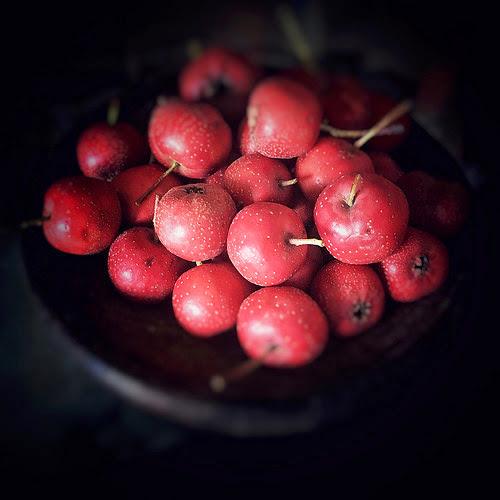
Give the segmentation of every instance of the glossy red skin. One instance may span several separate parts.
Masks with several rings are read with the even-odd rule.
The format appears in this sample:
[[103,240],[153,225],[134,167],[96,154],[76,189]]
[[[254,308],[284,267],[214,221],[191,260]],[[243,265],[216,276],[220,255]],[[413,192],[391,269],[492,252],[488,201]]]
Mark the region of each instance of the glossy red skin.
[[[327,316],[331,332],[338,337],[347,338],[355,336],[374,326],[382,318],[385,308],[386,296],[383,284],[376,272],[368,265],[360,265],[348,264],[333,260],[323,266],[316,274],[310,286],[310,294],[318,303]],[[364,313],[358,315],[360,303],[364,309]]]
[[122,171],[130,167],[146,162],[149,154],[148,144],[146,140],[136,127],[126,122],[117,122],[114,126],[102,121],[87,127],[78,138],[76,149],[77,160],[81,171],[84,175],[109,181]]
[[[186,63],[179,73],[178,81],[179,93],[182,98],[188,101],[195,101],[204,100],[216,106],[226,118],[232,121],[244,115],[246,103],[249,94],[262,73],[261,69],[250,62],[244,55],[220,46],[212,46],[207,48],[195,58]],[[220,84],[224,85],[224,89],[219,95],[216,88]]]
[[398,164],[392,157],[389,153],[382,151],[368,150],[367,153],[372,161],[376,173],[383,176],[392,182],[396,183],[403,174],[404,173]]
[[46,191],[44,197],[42,216],[50,218],[42,223],[43,232],[48,242],[55,248],[66,253],[78,255],[86,255],[98,253],[109,247],[119,230],[121,223],[121,207],[117,193],[106,181],[81,175],[58,179]]
[[215,171],[227,158],[231,152],[232,140],[232,134],[229,126],[216,108],[206,103],[196,102],[188,102],[176,97],[171,97],[160,101],[152,111],[148,128],[148,139],[151,150],[158,162],[170,168],[173,159],[180,164],[176,169],[177,173],[191,179],[201,179],[205,178]]
[[159,200],[154,220],[154,226],[159,239],[167,249],[179,257],[192,262],[208,260],[217,257],[226,249],[226,239],[230,224],[236,213],[235,202],[222,186],[203,183],[194,183],[173,187]]
[[245,280],[230,262],[209,262],[189,269],[179,277],[174,288],[172,298],[173,311],[178,322],[187,332],[198,337],[211,337],[235,327],[238,311],[243,300],[256,289],[254,285]]
[[279,160],[266,157],[257,152],[252,154],[244,155],[238,158],[228,166],[224,173],[222,185],[232,196],[237,206],[241,207],[257,201],[269,201],[284,204],[288,204],[292,198],[293,190],[293,186],[281,186],[279,182],[289,180],[293,177],[288,168]]
[[[295,368],[309,364],[319,357],[323,351],[329,339],[328,324],[325,316],[318,304],[305,292],[297,288],[289,286],[263,287],[248,296],[243,302],[238,313],[236,326],[238,339],[243,349],[250,358],[260,359],[264,365],[276,368]],[[271,347],[275,348],[269,353]]]
[[129,226],[136,226],[140,225],[149,226],[153,226],[153,219],[156,195],[163,196],[171,187],[183,184],[181,179],[173,172],[168,175],[161,182],[142,202],[139,206],[135,202],[165,171],[165,167],[157,164],[147,164],[130,168],[118,174],[111,182],[111,184],[118,194],[121,203],[122,209],[123,222]]
[[161,302],[171,295],[175,283],[178,278],[186,269],[189,264],[167,250],[156,238],[153,228],[137,226],[125,230],[114,240],[109,249],[108,256],[108,273],[113,284],[120,293],[127,298],[137,302],[156,303]]
[[257,152],[272,158],[284,159],[297,157],[306,152],[314,145],[319,135],[322,116],[322,109],[318,98],[315,93],[299,83],[282,77],[275,76],[263,79],[254,88],[249,97],[247,109],[247,122],[249,129],[250,139]]
[[296,174],[300,189],[309,200],[315,202],[321,191],[337,178],[345,174],[353,172],[358,173],[370,173],[375,171],[370,157],[363,151],[355,147],[346,140],[323,135],[309,151],[297,158],[296,165]]
[[447,239],[456,235],[462,228],[468,219],[470,208],[470,196],[464,185],[457,181],[438,179],[427,172],[420,170],[415,170],[406,173],[399,178],[397,184],[404,191],[409,203],[410,211],[410,224],[415,227],[431,233],[441,239]]
[[307,253],[306,258],[302,265],[299,268],[289,279],[282,283],[282,285],[291,286],[307,291],[317,271],[321,268],[325,261],[325,255],[324,251],[321,247],[314,245],[307,245]]
[[322,95],[321,101],[324,111],[324,115],[327,121],[331,126],[342,129],[351,130],[362,130],[368,128],[372,117],[372,112],[369,92],[360,79],[354,75],[346,74],[343,74],[334,76],[328,88]]
[[[402,130],[400,133],[388,135],[378,135],[370,139],[366,144],[365,149],[373,149],[379,151],[391,152],[405,140],[409,133],[411,123],[410,116],[408,113],[393,121],[391,125],[402,125]],[[381,92],[375,91],[370,91],[370,96],[372,115],[371,121],[367,128],[371,127],[376,123],[387,113],[398,104],[397,100]]]
[[353,204],[350,208],[344,200],[348,199],[356,174],[352,173],[338,178],[320,193],[315,205],[314,218],[319,235],[328,251],[341,262],[352,264],[369,264],[381,261],[395,250],[402,242],[408,225],[409,211],[408,203],[402,190],[382,176],[373,173],[363,174],[356,187],[356,192]]
[[[374,266],[386,287],[391,297],[397,302],[412,302],[420,299],[438,290],[445,282],[449,273],[449,255],[446,247],[443,242],[433,235],[410,226],[404,240],[399,248],[381,262]],[[422,272],[419,268],[421,264],[421,256],[425,256],[428,261],[428,268],[426,272]]]
[[300,218],[292,209],[284,205],[271,202],[256,202],[241,209],[234,218],[229,229],[227,240],[227,252],[232,263],[247,280],[260,286],[267,286],[278,285],[291,277],[303,263],[308,252],[305,245],[298,246],[287,243],[290,238],[306,238],[306,231]]

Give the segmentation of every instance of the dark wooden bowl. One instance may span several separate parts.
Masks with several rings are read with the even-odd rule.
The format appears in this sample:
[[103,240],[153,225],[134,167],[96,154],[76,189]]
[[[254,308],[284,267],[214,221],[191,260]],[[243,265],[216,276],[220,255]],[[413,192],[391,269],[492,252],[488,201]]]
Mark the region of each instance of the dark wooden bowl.
[[[154,306],[134,303],[122,297],[111,284],[106,269],[107,252],[85,257],[63,254],[49,246],[39,228],[25,229],[22,239],[25,265],[34,290],[53,319],[53,328],[58,329],[91,372],[120,394],[150,411],[187,426],[239,436],[273,436],[309,431],[325,424],[345,422],[374,405],[387,404],[415,383],[423,383],[449,350],[461,342],[480,298],[474,291],[480,287],[482,242],[478,223],[481,209],[474,201],[469,221],[458,236],[446,242],[451,256],[451,268],[449,278],[441,290],[415,303],[401,304],[389,301],[381,322],[358,337],[348,340],[331,338],[325,351],[313,364],[297,369],[275,369],[262,367],[247,377],[231,384],[221,393],[214,393],[209,386],[210,376],[229,370],[246,359],[233,330],[209,339],[195,338],[183,330],[175,320],[169,300]],[[103,107],[88,112],[47,154],[43,164],[33,166],[25,191],[29,195],[24,205],[25,219],[40,214],[44,189],[57,178],[78,173],[74,151],[77,137],[83,126],[104,115]],[[459,164],[417,122],[412,122],[410,134],[393,154],[404,170],[421,169],[466,182]],[[122,114],[143,126],[154,101],[152,94],[128,94],[122,101]]]

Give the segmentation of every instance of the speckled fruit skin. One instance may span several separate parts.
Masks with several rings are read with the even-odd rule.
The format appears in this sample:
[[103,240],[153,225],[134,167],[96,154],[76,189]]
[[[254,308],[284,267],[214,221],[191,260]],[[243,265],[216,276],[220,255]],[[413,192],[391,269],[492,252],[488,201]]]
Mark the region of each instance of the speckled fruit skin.
[[[236,326],[238,339],[243,349],[250,358],[260,359],[264,365],[279,368],[293,368],[303,366],[310,363],[319,357],[323,351],[329,339],[328,324],[325,316],[318,304],[306,292],[291,286],[264,287],[249,295],[243,302],[238,313]],[[272,346],[273,350],[269,351]]]
[[366,152],[371,159],[376,173],[383,176],[392,182],[396,183],[403,174],[403,171],[399,165],[392,157],[389,153],[383,151],[369,150]]
[[373,164],[369,156],[363,151],[355,147],[349,142],[343,139],[323,135],[309,151],[297,158],[296,165],[296,175],[298,179],[298,183],[301,190],[308,199],[315,202],[321,191],[338,177],[351,172],[358,173],[367,173],[375,171]]
[[229,229],[227,239],[227,249],[228,257],[239,272],[249,281],[260,286],[267,286],[278,285],[291,277],[303,263],[307,254],[306,245],[296,246],[287,242],[291,238],[306,238],[306,231],[300,218],[290,207],[272,202],[255,202],[241,209],[234,218]]
[[381,318],[385,309],[386,296],[383,284],[375,271],[368,265],[345,264],[336,260],[332,260],[319,269],[312,281],[309,292],[318,303],[327,316],[331,332],[338,337],[347,338],[355,336],[375,325]]
[[438,290],[445,282],[449,273],[449,255],[446,247],[443,242],[433,235],[410,226],[404,240],[401,245],[396,251],[379,263],[374,266],[379,274],[391,297],[397,302],[412,302],[420,299]]
[[177,97],[171,97],[160,100],[152,111],[148,127],[148,139],[151,150],[157,161],[167,167],[171,166],[173,159],[180,164],[176,170],[179,174],[192,179],[200,179],[205,178],[215,171],[226,160],[230,153],[232,144],[232,135],[230,127],[216,108],[206,103],[196,102],[187,102]]
[[293,186],[281,186],[279,182],[290,180],[292,176],[288,168],[279,160],[266,157],[258,153],[243,155],[230,164],[224,172],[222,185],[231,195],[238,207],[245,206],[257,201],[269,201],[284,204],[288,204],[292,198],[293,190]]
[[48,242],[55,248],[66,253],[81,255],[86,255],[98,253],[108,248],[118,232],[121,224],[121,207],[117,193],[106,181],[81,175],[68,177],[57,180],[46,190],[43,203],[42,218],[49,218],[43,222],[43,232]]
[[431,233],[441,239],[448,239],[457,234],[465,224],[469,216],[470,204],[470,196],[464,185],[457,181],[438,179],[427,172],[420,170],[414,170],[404,174],[398,179],[397,184],[405,193],[410,207],[410,224],[415,227]]
[[113,125],[103,122],[99,122],[89,126],[82,132],[77,141],[76,150],[77,161],[81,171],[86,176],[110,181],[120,172],[130,167],[145,163],[149,154],[149,149],[146,139],[135,126],[126,122],[119,122]]
[[166,248],[177,256],[189,261],[202,261],[214,258],[221,254],[226,248],[226,240],[229,227],[236,213],[236,206],[232,198],[222,186],[203,183],[194,183],[173,187],[160,199],[157,205],[154,221],[154,226],[159,239]]
[[321,102],[323,107],[326,120],[331,126],[342,129],[353,130],[358,130],[367,129],[370,122],[372,113],[370,97],[367,89],[359,78],[354,75],[348,74],[337,74],[331,81],[329,87],[321,96]]
[[236,318],[242,301],[257,288],[244,279],[231,263],[227,262],[210,262],[191,268],[181,275],[175,284],[172,297],[173,311],[178,322],[186,331],[198,337],[210,337],[224,332],[236,326]]
[[156,238],[153,228],[139,226],[127,229],[117,236],[109,248],[108,257],[108,273],[113,284],[121,294],[130,299],[138,302],[157,303],[162,301],[171,295],[176,280],[186,269],[189,264],[167,250]]
[[350,208],[345,200],[348,199],[356,174],[352,173],[338,178],[321,192],[315,204],[314,219],[318,233],[328,251],[341,262],[352,264],[369,264],[381,261],[395,250],[401,243],[405,235],[408,224],[409,214],[408,202],[402,190],[384,177],[374,173],[362,174],[357,184],[353,204]]
[[247,123],[249,128],[250,140],[256,151],[271,158],[285,159],[298,157],[308,151],[315,143],[319,135],[322,116],[322,109],[318,97],[310,90],[301,84],[283,77],[273,76],[261,80],[254,88],[249,97],[247,109]]
[[153,220],[155,201],[157,195],[162,196],[172,187],[177,186],[182,184],[180,177],[173,172],[164,178],[160,183],[144,200],[141,204],[137,205],[135,202],[162,174],[166,170],[163,166],[156,164],[147,164],[130,168],[118,174],[111,182],[111,184],[118,194],[122,208],[122,215],[124,224],[128,226],[135,226],[139,225],[152,226]]

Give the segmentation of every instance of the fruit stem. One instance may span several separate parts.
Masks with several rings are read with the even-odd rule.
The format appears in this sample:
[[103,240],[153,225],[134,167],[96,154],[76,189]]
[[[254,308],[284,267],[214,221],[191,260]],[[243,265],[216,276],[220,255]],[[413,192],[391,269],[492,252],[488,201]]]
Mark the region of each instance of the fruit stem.
[[20,228],[23,229],[30,227],[37,226],[42,226],[44,222],[50,219],[50,215],[45,215],[47,216],[43,216],[36,218],[24,221],[22,221],[19,225]]
[[377,135],[379,131],[383,129],[402,116],[410,111],[413,105],[413,103],[409,98],[400,102],[395,106],[387,113],[361,137],[357,141],[353,142],[355,147],[360,148],[367,142],[376,135]]
[[107,122],[109,125],[113,126],[117,123],[120,111],[120,99],[117,97],[113,97],[115,98],[112,98],[109,104],[107,112]]
[[153,215],[153,227],[156,238],[159,240],[156,230],[156,216],[158,203],[160,199],[160,195],[158,194],[156,194],[155,199]]
[[176,160],[173,160],[171,166],[163,172],[153,184],[135,201],[136,206],[140,206],[145,199],[172,171],[180,165]]
[[[333,137],[339,138],[354,139],[360,138],[364,136],[368,133],[370,129],[361,129],[357,130],[351,129],[342,129],[334,127],[327,123],[323,122],[320,125],[320,130],[329,133]],[[401,133],[403,128],[401,124],[393,124],[379,130],[376,135],[382,136],[385,135],[392,135],[396,134]]]
[[251,358],[238,365],[224,374],[218,374],[214,375],[210,378],[209,385],[214,392],[223,392],[226,388],[228,382],[232,382],[240,379],[250,374],[260,367],[261,367],[267,356],[279,346],[276,345],[270,345],[263,354],[263,355],[258,358]]
[[292,186],[298,182],[298,178],[294,178],[287,180],[283,180],[279,182],[279,185],[282,187]]
[[296,14],[288,4],[279,4],[276,9],[276,13],[279,21],[297,58],[298,58],[304,69],[311,74],[315,75],[319,74],[319,69],[309,42],[308,41],[301,27]]
[[288,244],[289,243],[296,246],[305,245],[313,245],[323,247],[325,246],[323,241],[321,239],[313,238],[291,238],[288,240]]
[[346,204],[350,207],[354,206],[353,205],[356,192],[356,188],[358,183],[361,178],[361,174],[358,173],[355,177],[352,185],[350,190],[349,197],[348,199],[344,200]]

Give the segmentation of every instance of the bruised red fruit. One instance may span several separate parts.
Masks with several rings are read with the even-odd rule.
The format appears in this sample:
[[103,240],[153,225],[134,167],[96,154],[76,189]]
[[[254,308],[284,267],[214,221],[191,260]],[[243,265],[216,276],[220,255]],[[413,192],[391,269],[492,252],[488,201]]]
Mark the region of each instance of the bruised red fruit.
[[286,183],[292,179],[290,171],[280,160],[269,158],[258,153],[244,155],[238,158],[228,166],[224,173],[222,183],[223,187],[229,192],[238,206],[245,206],[257,201],[268,201],[285,204],[288,204],[292,197],[293,191],[293,186]]
[[378,262],[393,252],[401,243],[405,235],[408,224],[409,214],[408,200],[401,189],[383,176],[374,173],[360,174],[350,173],[338,178],[322,191],[315,204],[314,218],[318,233],[328,251],[341,262],[352,264],[368,264]]
[[296,175],[300,189],[309,200],[315,202],[321,191],[338,177],[351,172],[358,173],[374,172],[374,166],[369,156],[363,151],[344,139],[324,136],[319,138],[315,145],[307,152],[299,157],[296,162]]
[[98,253],[109,247],[119,230],[121,222],[121,205],[117,194],[107,181],[82,175],[62,178],[54,182],[46,191],[44,197],[42,217],[43,221],[42,228],[47,241],[56,249],[70,254],[85,255]]
[[196,102],[188,102],[176,97],[170,97],[159,101],[153,110],[151,114],[148,130],[148,138],[151,150],[157,161],[167,167],[171,167],[173,161],[177,162],[176,172],[188,178],[197,179],[205,178],[215,171],[227,158],[231,152],[232,140],[232,133],[229,126],[216,108],[206,103]]
[[321,267],[314,277],[310,289],[310,294],[318,303],[326,315],[332,332],[339,337],[353,337],[368,329],[377,323],[383,315],[385,308],[385,291],[382,283],[376,272],[369,265],[362,265],[348,264],[333,260]]
[[447,279],[449,271],[449,256],[446,246],[436,237],[429,233],[410,226],[404,240],[398,249],[375,266],[391,297],[398,302],[412,302],[420,299],[438,290]]
[[118,174],[111,182],[111,184],[118,194],[122,208],[123,221],[126,225],[131,226],[143,225],[152,226],[156,195],[163,196],[171,187],[179,185],[183,182],[174,172],[168,175],[152,190],[140,204],[135,203],[139,197],[162,175],[165,170],[161,165],[155,164],[147,164],[130,168]]
[[431,233],[442,239],[447,239],[457,234],[465,224],[468,218],[470,209],[470,199],[469,192],[461,182],[447,179],[439,179],[422,170],[415,170],[406,173],[399,178],[397,184],[404,192],[408,200],[410,211],[410,224],[415,227]]
[[221,186],[216,184],[192,183],[173,187],[158,201],[154,219],[154,226],[159,239],[166,248],[177,256],[192,262],[208,260],[218,256],[226,249],[226,240],[229,227],[236,212],[236,207],[231,195]]
[[238,270],[248,281],[261,286],[270,286],[279,284],[290,278],[304,262],[307,252],[305,245],[297,246],[290,243],[291,239],[296,238],[301,239],[306,238],[306,231],[300,218],[292,209],[284,205],[272,202],[254,202],[240,210],[234,218],[230,226],[227,238],[227,250],[230,260]]
[[175,285],[172,297],[173,311],[178,322],[188,332],[199,337],[210,337],[233,328],[236,324],[236,319],[239,308],[243,300],[256,289],[255,285],[251,284],[241,276],[231,263],[227,262],[211,262],[193,267],[180,276]]
[[305,292],[295,287],[282,286],[264,287],[250,294],[242,303],[237,317],[237,334],[240,344],[247,355],[251,358],[260,360],[264,365],[279,368],[286,368],[303,366],[310,363],[319,357],[327,344],[329,336],[327,320],[319,305]]
[[247,120],[249,139],[256,151],[266,156],[283,159],[296,157],[308,151],[315,143],[319,135],[322,116],[322,109],[318,98],[315,93],[299,83],[283,77],[273,76],[260,81],[254,88],[249,97],[247,109]]
[[186,270],[188,263],[168,251],[159,241],[151,227],[133,227],[124,231],[114,240],[109,249],[108,258],[108,273],[113,284],[121,294],[134,301],[153,303],[159,302],[170,296],[177,278]]
[[79,136],[76,147],[76,152],[79,168],[85,176],[106,180],[111,180],[120,172],[130,167],[146,163],[149,153],[148,145],[145,138],[135,126],[126,122],[119,122],[112,124],[105,122],[98,122],[87,127]]

